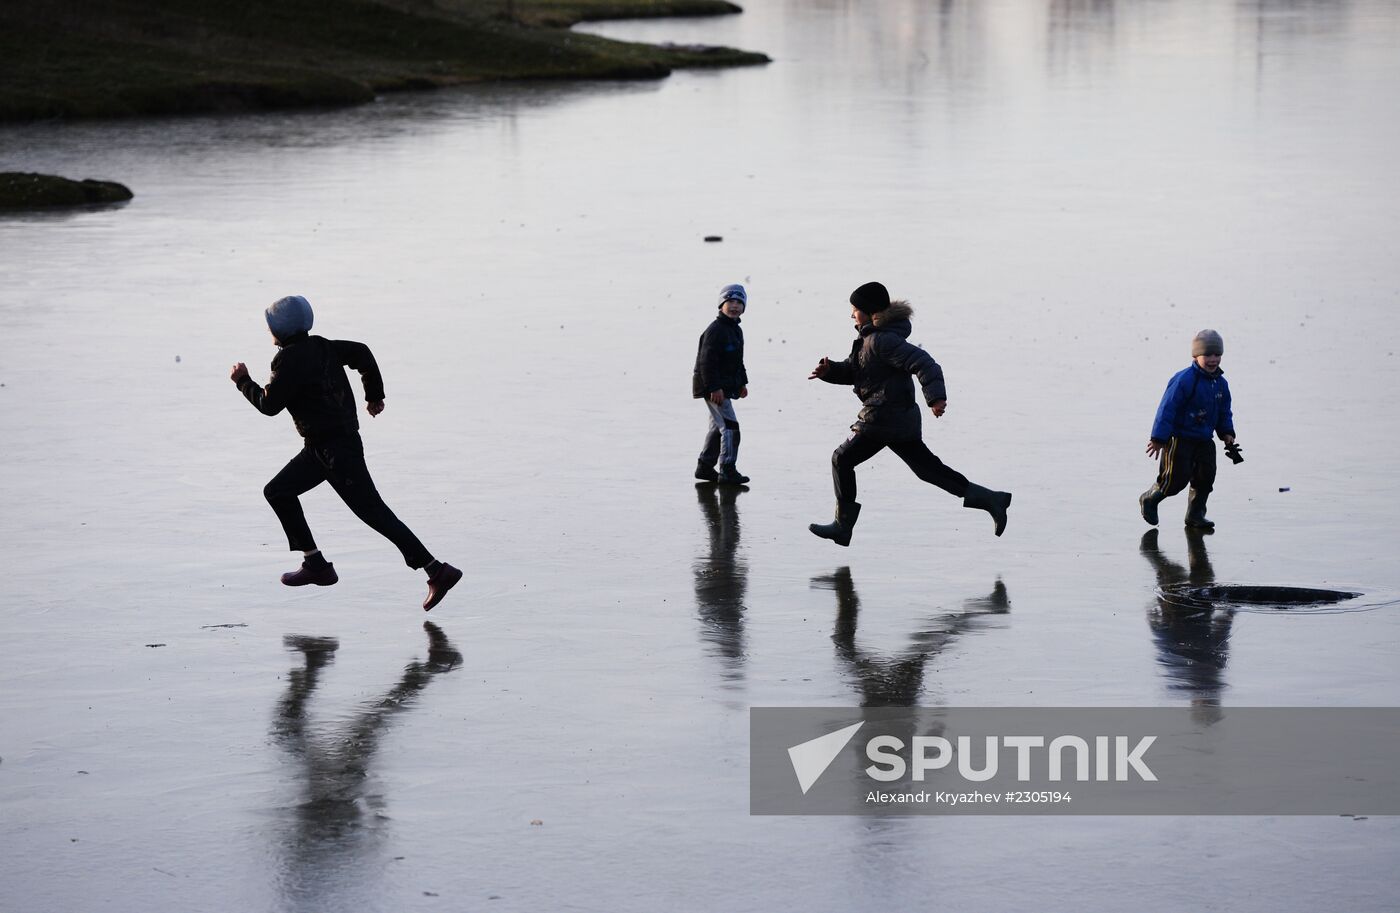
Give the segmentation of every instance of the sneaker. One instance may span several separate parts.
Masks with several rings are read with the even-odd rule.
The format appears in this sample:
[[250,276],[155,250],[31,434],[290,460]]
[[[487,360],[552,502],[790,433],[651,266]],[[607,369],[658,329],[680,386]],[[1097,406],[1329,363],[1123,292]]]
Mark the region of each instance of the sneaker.
[[697,461],[697,467],[694,475],[697,480],[709,482],[715,482],[719,480],[720,476],[716,469],[711,465],[707,465],[702,461]]
[[329,586],[338,582],[338,577],[331,562],[323,562],[313,567],[308,562],[304,561],[300,568],[294,571],[282,574],[280,579],[282,584],[295,587],[308,585]]
[[423,604],[423,610],[429,611],[441,602],[448,591],[462,579],[464,572],[443,561],[436,572],[428,577],[428,594]]

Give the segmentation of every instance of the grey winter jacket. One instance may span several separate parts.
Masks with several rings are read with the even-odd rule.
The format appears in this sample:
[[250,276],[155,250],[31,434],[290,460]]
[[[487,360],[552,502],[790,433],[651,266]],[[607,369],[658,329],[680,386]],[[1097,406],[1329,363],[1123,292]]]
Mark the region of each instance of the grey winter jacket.
[[873,316],[874,323],[860,328],[860,336],[853,342],[850,355],[842,362],[829,361],[827,371],[821,379],[829,383],[851,386],[864,405],[852,430],[888,441],[916,440],[921,436],[921,408],[915,398],[912,375],[917,375],[924,398],[928,405],[947,398],[942,370],[930,354],[907,341],[912,331],[912,309],[903,302],[894,302],[888,309]]

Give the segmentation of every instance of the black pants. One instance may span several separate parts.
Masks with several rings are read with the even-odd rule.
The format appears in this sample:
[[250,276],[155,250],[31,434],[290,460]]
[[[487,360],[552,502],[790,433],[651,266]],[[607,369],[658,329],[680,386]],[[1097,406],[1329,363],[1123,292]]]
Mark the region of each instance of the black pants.
[[264,495],[281,522],[292,551],[309,551],[317,548],[301,507],[299,496],[326,481],[360,520],[391,541],[401,552],[409,568],[420,569],[432,560],[430,553],[404,523],[398,519],[380,497],[368,472],[360,436],[353,432],[330,441],[305,446],[264,488]]
[[1188,438],[1173,436],[1160,455],[1157,485],[1164,495],[1171,496],[1180,492],[1189,483],[1194,490],[1207,494],[1212,490],[1216,474],[1216,448],[1213,440]]
[[832,456],[833,483],[838,501],[854,501],[857,491],[854,468],[868,460],[888,446],[918,477],[958,497],[966,496],[968,485],[966,477],[948,467],[919,439],[894,442],[878,440],[858,431],[835,450]]

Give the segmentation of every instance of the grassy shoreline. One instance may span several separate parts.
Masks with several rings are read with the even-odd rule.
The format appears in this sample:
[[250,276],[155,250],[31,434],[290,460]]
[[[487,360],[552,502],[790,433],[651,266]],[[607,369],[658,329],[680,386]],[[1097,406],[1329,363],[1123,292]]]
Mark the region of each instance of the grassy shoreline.
[[615,41],[567,30],[580,21],[667,16],[725,15],[741,11],[726,0],[8,0],[0,5],[0,122],[63,118],[140,116],[359,104],[383,92],[498,80],[662,78],[677,68],[738,66],[768,63],[766,55],[726,48],[661,46]]

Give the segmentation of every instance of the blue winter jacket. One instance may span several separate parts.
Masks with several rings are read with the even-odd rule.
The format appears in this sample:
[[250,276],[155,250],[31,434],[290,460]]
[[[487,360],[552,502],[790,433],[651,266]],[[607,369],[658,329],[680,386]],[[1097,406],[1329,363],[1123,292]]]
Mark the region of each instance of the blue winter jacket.
[[1209,374],[1194,363],[1174,375],[1169,381],[1156,414],[1151,434],[1153,440],[1164,443],[1174,436],[1209,441],[1214,433],[1223,438],[1234,433],[1230,391],[1222,371],[1218,370],[1214,375]]

